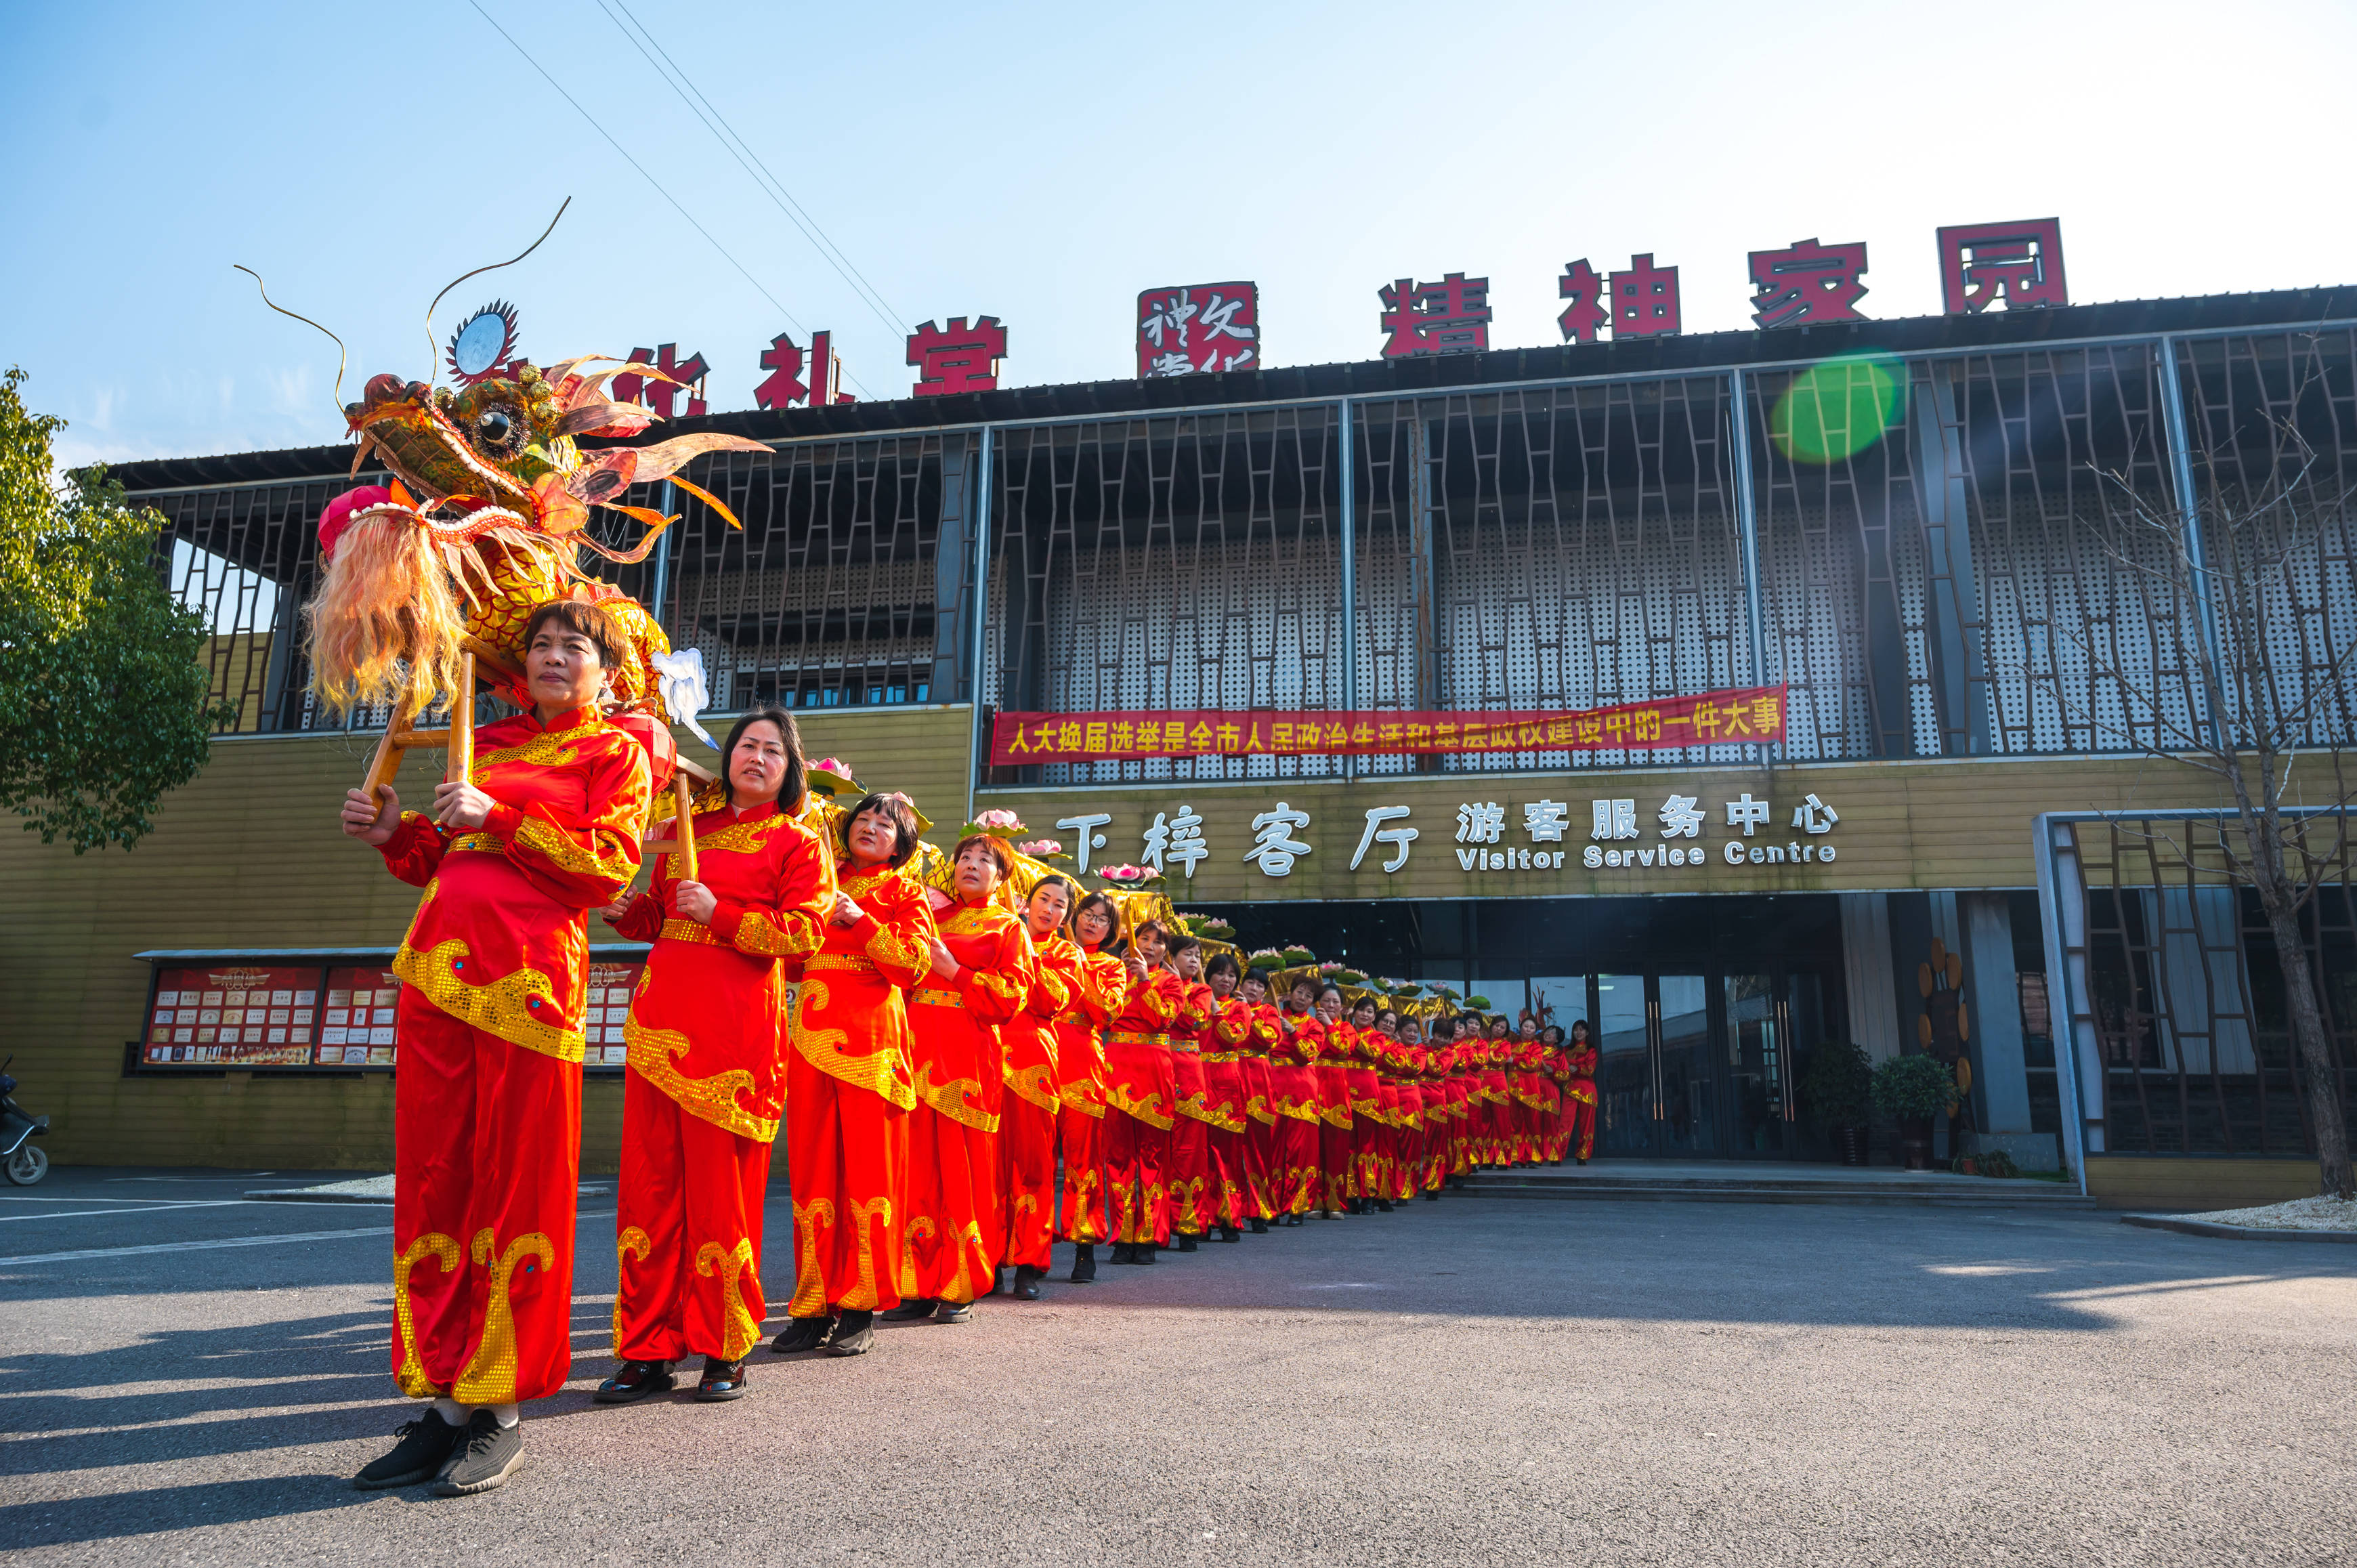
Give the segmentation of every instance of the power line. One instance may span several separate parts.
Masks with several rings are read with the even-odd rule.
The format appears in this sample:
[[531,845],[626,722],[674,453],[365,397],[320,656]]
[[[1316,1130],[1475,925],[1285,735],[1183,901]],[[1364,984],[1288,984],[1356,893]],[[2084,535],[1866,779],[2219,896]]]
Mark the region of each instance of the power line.
[[[907,319],[897,312],[785,187],[761,158],[621,0],[597,2],[658,73],[787,217],[897,338],[908,332]],[[660,66],[647,51],[650,45],[662,59]]]
[[[469,0],[470,5],[551,87],[556,91],[640,176],[759,293],[782,315],[789,324],[808,336],[809,330],[658,180],[480,5],[479,0]],[[846,371],[845,377],[858,386],[857,379]]]

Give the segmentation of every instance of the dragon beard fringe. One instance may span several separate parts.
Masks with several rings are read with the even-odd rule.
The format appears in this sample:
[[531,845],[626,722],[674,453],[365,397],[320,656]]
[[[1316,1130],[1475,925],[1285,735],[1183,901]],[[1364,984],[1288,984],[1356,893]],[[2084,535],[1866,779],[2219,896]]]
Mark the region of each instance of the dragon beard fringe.
[[456,587],[429,534],[413,520],[390,515],[358,518],[340,537],[307,610],[312,693],[339,718],[360,706],[385,704],[414,714],[423,713],[443,693],[455,690],[461,660],[471,656],[464,648],[465,618]]

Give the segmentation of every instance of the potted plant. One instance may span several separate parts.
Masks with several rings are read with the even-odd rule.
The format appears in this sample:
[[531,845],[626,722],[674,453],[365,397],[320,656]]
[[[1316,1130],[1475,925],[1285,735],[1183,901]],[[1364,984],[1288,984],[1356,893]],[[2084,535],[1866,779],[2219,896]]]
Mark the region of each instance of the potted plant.
[[1958,1094],[1953,1071],[1933,1057],[1918,1053],[1887,1059],[1874,1069],[1871,1093],[1875,1107],[1897,1124],[1901,1162],[1910,1170],[1929,1170],[1931,1164],[1933,1118],[1944,1114]]
[[1835,1147],[1843,1166],[1864,1166],[1867,1162],[1867,1122],[1872,1103],[1874,1076],[1872,1065],[1864,1048],[1852,1041],[1824,1041],[1813,1050],[1798,1087],[1808,1112],[1811,1127],[1818,1137]]

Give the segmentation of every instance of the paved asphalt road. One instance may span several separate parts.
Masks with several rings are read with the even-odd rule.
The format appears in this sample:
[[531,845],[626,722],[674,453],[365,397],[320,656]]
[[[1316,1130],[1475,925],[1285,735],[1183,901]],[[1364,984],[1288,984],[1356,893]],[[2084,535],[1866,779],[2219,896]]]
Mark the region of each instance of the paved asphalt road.
[[[574,1384],[528,1416],[528,1463],[505,1491],[466,1500],[353,1492],[347,1480],[404,1417],[387,1380],[387,1209],[238,1201],[278,1176],[59,1170],[40,1188],[0,1196],[0,1551],[13,1563],[2349,1563],[2357,1545],[2357,1249],[2203,1239],[2134,1230],[2100,1216],[1458,1198],[1221,1245],[1028,1305],[985,1303],[971,1325],[891,1327],[862,1359],[755,1363],[750,1398],[734,1406],[593,1407],[613,1285],[610,1199],[584,1200]],[[782,1199],[770,1211],[774,1256],[786,1231]]]

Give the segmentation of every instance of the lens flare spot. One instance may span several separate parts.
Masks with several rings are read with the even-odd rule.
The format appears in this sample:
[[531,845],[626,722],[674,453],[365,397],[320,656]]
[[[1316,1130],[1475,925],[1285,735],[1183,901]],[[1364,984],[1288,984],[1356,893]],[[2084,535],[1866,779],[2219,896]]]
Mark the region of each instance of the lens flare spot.
[[1905,371],[1895,356],[1878,353],[1845,356],[1823,361],[1797,374],[1777,403],[1770,419],[1770,435],[1779,450],[1794,462],[1823,466],[1856,457],[1880,441],[1902,413],[1906,395]]

